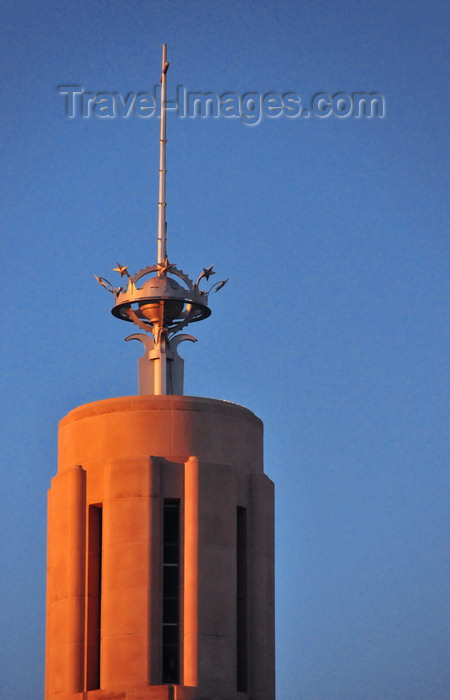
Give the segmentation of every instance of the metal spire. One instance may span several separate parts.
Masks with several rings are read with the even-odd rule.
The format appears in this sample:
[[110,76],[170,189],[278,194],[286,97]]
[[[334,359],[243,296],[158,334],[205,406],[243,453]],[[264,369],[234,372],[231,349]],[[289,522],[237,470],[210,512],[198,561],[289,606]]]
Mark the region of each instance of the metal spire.
[[163,262],[167,256],[166,241],[166,232],[167,228],[166,217],[166,145],[167,141],[166,136],[166,76],[169,65],[167,61],[167,45],[163,43],[162,50],[162,65],[160,81],[161,85],[160,125],[160,142],[159,165],[159,185],[158,208],[158,246],[157,261],[159,264]]
[[214,288],[217,292],[228,280],[215,283],[208,290],[200,289],[200,282],[215,274],[212,266],[203,269],[195,283],[180,269],[168,260],[166,245],[166,76],[169,65],[167,61],[167,45],[162,46],[160,140],[159,167],[158,224],[157,240],[158,244],[157,263],[142,269],[134,275],[129,274],[127,265],[118,264],[114,269],[127,283],[126,287],[114,287],[105,277],[96,277],[97,281],[114,295],[114,305],[111,311],[115,317],[133,323],[152,337],[139,332],[131,335],[124,340],[138,339],[144,344],[145,352],[138,362],[139,380],[139,394],[183,394],[183,360],[177,353],[178,344],[184,340],[197,341],[192,335],[177,333],[189,324],[207,318],[211,313],[208,304],[208,295]]

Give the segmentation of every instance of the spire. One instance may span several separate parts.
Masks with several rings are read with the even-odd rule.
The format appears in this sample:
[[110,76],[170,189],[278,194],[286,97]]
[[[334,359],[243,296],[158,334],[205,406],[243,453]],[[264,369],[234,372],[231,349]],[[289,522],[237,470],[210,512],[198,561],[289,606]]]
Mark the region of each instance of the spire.
[[175,264],[169,262],[167,253],[166,192],[166,81],[169,64],[167,60],[167,47],[164,43],[162,50],[160,134],[157,251],[157,263],[142,269],[134,275],[130,275],[127,266],[118,263],[114,271],[126,280],[126,286],[115,287],[105,278],[96,276],[97,281],[114,295],[114,305],[111,311],[116,318],[133,323],[144,332],[130,335],[125,340],[137,339],[143,343],[145,350],[144,355],[138,360],[139,394],[183,394],[184,361],[177,353],[178,344],[184,340],[197,341],[191,334],[176,334],[190,323],[202,320],[211,314],[208,304],[208,295],[214,288],[217,292],[228,280],[215,283],[208,290],[200,289],[200,283],[215,273],[212,266],[203,269],[195,283]]
[[165,211],[166,207],[166,145],[167,141],[166,136],[166,76],[169,65],[167,61],[167,45],[163,43],[162,50],[162,66],[160,79],[161,85],[160,125],[160,148],[159,171],[159,186],[158,209],[158,264],[162,263],[167,256],[166,239],[167,228]]

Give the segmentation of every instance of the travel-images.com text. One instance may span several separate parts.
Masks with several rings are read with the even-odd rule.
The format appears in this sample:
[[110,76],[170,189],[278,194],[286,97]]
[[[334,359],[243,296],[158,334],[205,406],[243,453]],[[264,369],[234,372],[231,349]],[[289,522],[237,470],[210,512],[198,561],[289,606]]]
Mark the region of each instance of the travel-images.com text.
[[[263,118],[278,118],[282,116],[292,119],[313,117],[323,119],[331,116],[341,118],[383,118],[385,114],[385,99],[380,93],[357,93],[349,94],[340,92],[333,95],[318,93],[311,99],[307,108],[298,94],[291,92],[285,94],[248,92],[242,95],[232,92],[224,93],[220,96],[213,93],[190,92],[183,86],[178,86],[176,101],[166,101],[165,108],[167,112],[175,112],[179,118],[238,118],[245,124],[250,126],[259,124]],[[65,113],[70,118],[88,118],[92,116],[103,118],[128,118],[133,115],[142,118],[159,117],[159,86],[155,86],[153,94],[146,92],[130,92],[125,96],[118,92],[91,92],[78,85],[61,85],[56,88],[65,101]]]

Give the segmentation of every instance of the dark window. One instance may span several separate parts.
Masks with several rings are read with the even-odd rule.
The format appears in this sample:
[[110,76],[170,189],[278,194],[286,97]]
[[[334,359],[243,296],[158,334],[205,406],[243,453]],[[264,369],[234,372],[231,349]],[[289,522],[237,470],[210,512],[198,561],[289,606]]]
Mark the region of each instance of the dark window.
[[86,652],[86,691],[100,689],[100,655],[101,597],[102,575],[102,506],[92,504],[89,508],[88,521],[88,568],[87,591],[87,629]]
[[180,591],[180,575],[179,571],[180,555],[180,505],[179,500],[165,499],[163,509],[163,576],[162,599],[162,683],[179,684],[179,673],[180,661],[179,657]]

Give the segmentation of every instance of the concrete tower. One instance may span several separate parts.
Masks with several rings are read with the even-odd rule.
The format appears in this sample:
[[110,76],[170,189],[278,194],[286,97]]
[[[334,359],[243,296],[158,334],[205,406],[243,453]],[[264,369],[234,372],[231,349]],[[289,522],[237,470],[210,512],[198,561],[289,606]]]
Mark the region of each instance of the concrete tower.
[[162,69],[158,226],[158,262],[131,276],[122,264],[115,268],[128,286],[115,289],[105,278],[96,279],[114,295],[113,315],[136,324],[143,331],[126,338],[141,340],[145,351],[139,362],[139,395],[99,401],[73,409],[60,423],[58,472],[49,490],[46,681],[45,700],[274,700],[274,619],[273,484],[263,472],[261,421],[247,409],[225,401],[183,396],[183,362],[176,352],[179,341],[196,339],[179,331],[188,324],[209,317],[208,292],[199,288],[215,272],[205,267],[195,283],[167,259],[165,210],[166,80],[168,65],[164,45]]

